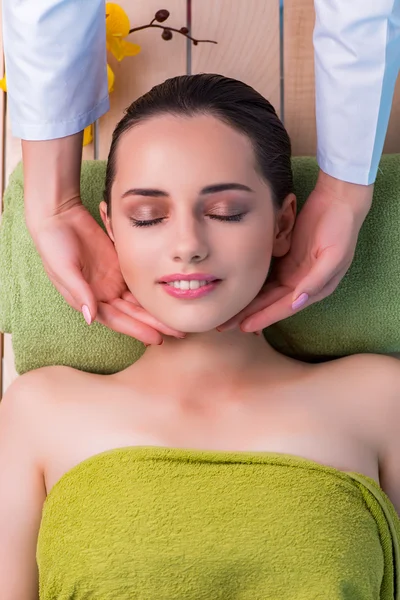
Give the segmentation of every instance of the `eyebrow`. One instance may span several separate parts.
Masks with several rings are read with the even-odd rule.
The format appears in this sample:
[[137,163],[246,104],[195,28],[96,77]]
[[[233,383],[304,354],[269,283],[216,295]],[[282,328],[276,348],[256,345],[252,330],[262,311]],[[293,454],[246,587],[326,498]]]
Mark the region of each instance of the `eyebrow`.
[[233,190],[238,190],[250,192],[254,192],[251,188],[243,184],[235,183],[222,183],[205,187],[200,191],[201,195],[205,195],[210,194],[226,191]]
[[[207,186],[201,189],[200,195],[208,195],[231,190],[236,190],[245,191],[253,193],[254,191],[249,187],[243,184],[237,183],[223,183]],[[122,196],[123,199],[129,196],[137,196],[158,198],[161,197],[167,197],[170,195],[168,193],[162,190],[149,188],[134,188],[126,191]]]

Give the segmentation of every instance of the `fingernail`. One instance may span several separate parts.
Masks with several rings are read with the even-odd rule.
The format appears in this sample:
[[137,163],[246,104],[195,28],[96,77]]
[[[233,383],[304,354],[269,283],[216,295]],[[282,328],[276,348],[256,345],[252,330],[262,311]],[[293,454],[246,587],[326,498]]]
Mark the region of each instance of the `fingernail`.
[[144,343],[144,345],[146,348],[150,346],[152,344],[148,344]]
[[260,336],[262,332],[260,331],[255,331],[254,334],[258,336]]
[[162,339],[160,343],[157,345],[162,345],[164,343],[164,339]]
[[218,332],[222,332],[222,330],[218,327],[216,327],[216,329]]
[[91,316],[90,311],[87,305],[83,305],[82,308],[82,313],[87,324],[90,325],[92,321],[92,317]]
[[299,309],[300,308],[305,305],[309,298],[308,294],[304,293],[302,293],[292,304],[292,309],[295,310]]
[[187,334],[185,334],[177,336],[179,339],[184,339],[185,338]]

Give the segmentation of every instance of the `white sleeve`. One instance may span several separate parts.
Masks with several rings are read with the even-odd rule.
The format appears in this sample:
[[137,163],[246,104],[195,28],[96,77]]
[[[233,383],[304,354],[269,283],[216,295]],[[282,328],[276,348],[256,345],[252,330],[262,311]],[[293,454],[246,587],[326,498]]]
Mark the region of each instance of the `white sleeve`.
[[400,64],[400,0],[315,0],[316,22],[314,32],[317,134],[318,142],[317,157],[320,168],[329,175],[341,180],[361,184],[374,183],[382,152],[388,124],[396,80]]
[[109,108],[106,60],[105,29],[105,0],[3,0],[3,34],[9,109],[13,134],[25,140],[43,140],[64,137],[79,132],[106,112]]

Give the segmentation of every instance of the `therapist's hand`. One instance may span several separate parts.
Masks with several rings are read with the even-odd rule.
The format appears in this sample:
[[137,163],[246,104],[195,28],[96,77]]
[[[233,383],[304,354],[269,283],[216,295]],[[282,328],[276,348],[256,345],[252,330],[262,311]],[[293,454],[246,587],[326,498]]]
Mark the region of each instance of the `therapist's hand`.
[[240,326],[243,331],[252,332],[259,331],[330,295],[338,285],[352,263],[360,229],[371,207],[373,191],[373,185],[365,186],[348,183],[336,179],[320,171],[316,186],[306,202],[297,219],[293,233],[291,248],[288,254],[277,261],[273,272],[266,285],[252,303],[240,313],[217,329],[222,331]]
[[122,276],[113,243],[82,204],[80,197],[80,182],[83,132],[66,137],[42,141],[22,141],[24,185],[25,220],[34,243],[41,257],[46,272],[53,284],[70,306],[83,313],[91,321],[96,320],[116,331],[134,337],[148,345],[162,344],[162,334],[181,337],[180,333],[167,327],[148,314],[136,301],[128,291]]
[[147,344],[160,344],[162,340],[161,333],[179,337],[181,334],[160,323],[142,308],[128,291],[120,270],[117,254],[110,239],[80,202],[76,202],[57,213],[30,224],[29,228],[47,274],[52,282],[70,306],[81,312],[83,304],[88,307],[92,320],[96,320],[116,331],[134,337]]

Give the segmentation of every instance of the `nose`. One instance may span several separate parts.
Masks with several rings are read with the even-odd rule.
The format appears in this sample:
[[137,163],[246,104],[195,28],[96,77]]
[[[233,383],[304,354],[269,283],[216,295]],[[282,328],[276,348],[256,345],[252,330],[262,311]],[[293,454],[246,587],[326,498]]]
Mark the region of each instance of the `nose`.
[[173,259],[174,261],[188,264],[202,262],[209,254],[209,250],[205,232],[199,223],[194,219],[185,219],[176,229],[174,232],[173,251]]

